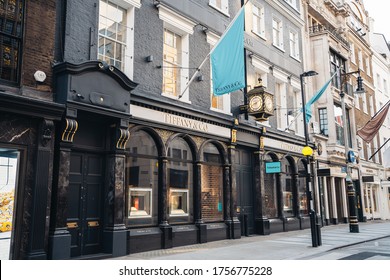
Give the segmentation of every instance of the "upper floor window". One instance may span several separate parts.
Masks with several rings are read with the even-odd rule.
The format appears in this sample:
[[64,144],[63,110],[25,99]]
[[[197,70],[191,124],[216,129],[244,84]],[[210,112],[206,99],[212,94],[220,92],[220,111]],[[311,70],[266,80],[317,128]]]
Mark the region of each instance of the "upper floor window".
[[189,35],[193,33],[195,23],[188,19],[178,14],[165,6],[162,5],[158,7],[159,11],[159,17],[163,22],[164,29],[163,38],[163,68],[162,95],[176,99],[181,95],[180,101],[189,102],[189,90],[186,86],[189,78]]
[[164,29],[164,36],[163,59],[163,93],[177,97],[180,93],[180,89],[181,63],[181,36],[167,29]]
[[327,108],[323,108],[319,109],[319,122],[320,134],[326,136],[330,135],[329,134],[328,129],[328,119]]
[[330,63],[331,77],[336,71],[336,74],[332,80],[332,85],[340,90],[342,85],[341,80],[341,74],[345,74],[346,64],[346,60],[338,54],[332,50],[330,50]]
[[361,50],[358,50],[358,65],[360,69],[364,69],[363,66],[363,55]]
[[210,0],[209,3],[209,5],[215,8],[223,13],[227,15],[229,14],[229,5],[228,0]]
[[299,37],[298,33],[294,31],[290,31],[289,37],[290,43],[290,55],[294,58],[299,60],[300,59],[299,46]]
[[253,5],[252,8],[252,12],[253,24],[252,31],[256,34],[264,38],[265,38],[265,27],[264,8],[261,6],[257,6]]
[[377,89],[382,90],[381,85],[381,78],[380,74],[376,74],[376,85]]
[[22,46],[24,9],[24,1],[12,0],[0,0],[0,43],[1,41],[0,50],[0,80],[8,81],[16,84],[19,81],[20,71]]
[[[218,95],[220,96],[214,95],[213,90],[213,80],[212,71],[210,71],[210,90],[211,110],[222,112],[227,114],[231,114],[230,99],[230,94]],[[207,32],[207,41],[210,45],[210,49],[212,49],[219,39],[219,36],[211,32]],[[210,70],[211,68],[211,60],[210,62]]]
[[283,26],[282,21],[276,18],[273,18],[272,22],[273,34],[273,45],[283,50]]
[[[98,51],[98,59],[106,62],[118,68],[126,74],[129,78],[133,79],[133,62],[134,50],[133,46],[134,42],[134,15],[134,6],[123,0],[116,1],[100,0],[99,9],[99,28]],[[140,0],[132,1],[136,7],[140,7]]]
[[370,60],[371,59],[367,56],[366,58],[365,56],[365,70],[367,75],[370,76],[371,76]]
[[287,3],[296,9],[297,9],[297,0],[285,0]]
[[351,48],[351,63],[352,61],[355,65],[356,64],[356,60],[355,47],[353,43],[352,42],[350,46]]

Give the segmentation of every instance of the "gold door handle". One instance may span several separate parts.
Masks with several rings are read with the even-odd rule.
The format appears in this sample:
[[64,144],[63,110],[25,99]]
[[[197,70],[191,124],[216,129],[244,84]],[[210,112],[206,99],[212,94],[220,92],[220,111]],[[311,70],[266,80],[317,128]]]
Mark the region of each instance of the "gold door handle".
[[79,227],[78,226],[77,222],[68,222],[67,224],[67,228],[71,229],[75,228]]
[[88,227],[98,227],[99,226],[99,222],[97,221],[89,221],[88,223]]

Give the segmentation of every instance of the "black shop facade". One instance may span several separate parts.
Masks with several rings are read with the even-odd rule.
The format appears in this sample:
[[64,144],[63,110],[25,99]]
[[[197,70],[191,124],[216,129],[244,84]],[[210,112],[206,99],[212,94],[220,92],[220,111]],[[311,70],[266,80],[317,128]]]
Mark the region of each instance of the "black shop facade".
[[[292,151],[284,136],[256,125],[242,124],[235,120],[197,112],[160,101],[131,94],[136,85],[117,69],[98,61],[90,61],[79,65],[65,63],[55,66],[57,102],[65,104],[66,109],[56,133],[53,186],[48,251],[50,259],[75,259],[106,258],[126,255],[132,253],[221,240],[239,238],[243,235],[262,234],[301,229],[309,227],[304,186],[305,161],[299,156],[300,144],[293,144],[296,151]],[[280,163],[280,172],[266,173],[266,162]]]

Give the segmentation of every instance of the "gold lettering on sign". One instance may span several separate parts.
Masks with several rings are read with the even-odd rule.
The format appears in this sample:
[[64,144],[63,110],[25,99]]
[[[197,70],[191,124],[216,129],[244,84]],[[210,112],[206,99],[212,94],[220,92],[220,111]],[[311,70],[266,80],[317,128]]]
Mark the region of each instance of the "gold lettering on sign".
[[167,113],[165,114],[164,115],[164,121],[165,123],[190,129],[195,130],[206,132],[208,132],[208,124],[200,121],[184,118],[179,116],[173,115]]
[[302,147],[299,147],[292,144],[285,143],[281,143],[281,149],[295,152],[301,153],[302,149]]

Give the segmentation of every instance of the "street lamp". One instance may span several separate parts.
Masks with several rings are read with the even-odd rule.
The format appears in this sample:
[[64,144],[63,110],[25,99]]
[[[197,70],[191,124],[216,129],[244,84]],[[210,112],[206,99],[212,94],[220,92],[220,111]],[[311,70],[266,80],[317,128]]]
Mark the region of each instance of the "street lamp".
[[363,80],[360,75],[360,70],[352,72],[340,74],[342,78],[340,94],[343,118],[342,118],[344,126],[343,129],[344,137],[345,153],[347,174],[346,177],[346,182],[348,198],[349,212],[349,227],[351,233],[359,233],[359,228],[357,216],[356,203],[356,195],[354,186],[351,175],[351,169],[350,164],[353,160],[350,155],[354,151],[349,151],[349,138],[347,134],[348,131],[347,128],[346,111],[344,86],[348,79],[350,75],[358,73],[357,82],[357,89],[354,94],[358,94],[359,95],[364,94],[365,91],[363,87]]
[[311,166],[310,162],[313,152],[312,148],[308,145],[309,139],[307,125],[305,103],[306,105],[306,101],[303,80],[306,77],[314,76],[318,74],[317,72],[311,70],[303,73],[300,75],[300,79],[302,99],[303,125],[304,124],[305,147],[302,149],[302,153],[306,158],[306,187],[307,205],[307,209],[309,213],[310,221],[311,232],[312,244],[313,247],[317,247],[321,245],[320,236],[320,228],[316,226],[316,214],[314,210],[313,203],[313,196],[311,190]]

